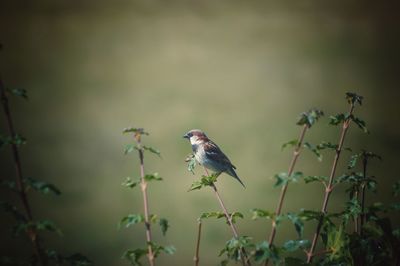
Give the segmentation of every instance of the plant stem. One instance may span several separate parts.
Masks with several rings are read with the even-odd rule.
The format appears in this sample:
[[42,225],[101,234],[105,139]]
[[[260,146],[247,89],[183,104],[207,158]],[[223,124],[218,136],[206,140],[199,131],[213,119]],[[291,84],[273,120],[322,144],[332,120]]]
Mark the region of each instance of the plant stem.
[[140,161],[140,165],[141,185],[141,189],[143,197],[144,211],[145,220],[146,236],[148,252],[147,257],[148,255],[149,264],[152,266],[156,265],[155,264],[155,260],[153,252],[151,242],[152,244],[151,224],[149,220],[149,209],[147,191],[147,183],[145,179],[144,164],[144,158],[143,149],[141,145],[141,137],[140,133],[136,134],[135,135],[135,139],[138,145],[138,150]]
[[328,184],[325,190],[325,194],[323,204],[321,210],[321,216],[318,223],[316,231],[314,235],[310,249],[307,255],[307,263],[311,263],[318,239],[323,222],[324,217],[326,213],[329,199],[331,193],[333,189],[333,182],[335,175],[339,158],[342,150],[346,134],[348,130],[351,120],[350,116],[351,116],[354,110],[354,104],[351,104],[349,113],[349,117],[343,123],[341,134],[339,141],[338,147],[336,151],[334,159],[329,178]]
[[[211,186],[213,189],[215,194],[224,213],[228,223],[230,226],[232,231],[235,238],[237,238],[239,237],[236,226],[235,225],[232,221],[232,217],[229,214],[221,197],[220,196],[218,191],[217,188],[213,182]],[[251,265],[245,250],[243,248],[241,251],[242,255],[242,261],[243,265]],[[204,167],[204,169],[206,173],[207,176],[209,176],[208,170]]]
[[[27,215],[27,221],[28,223],[33,221],[33,217],[30,205],[27,196],[26,192],[26,188],[23,181],[24,180],[22,172],[21,162],[19,154],[17,145],[13,142],[11,144],[16,175],[16,183],[19,196],[24,208]],[[6,117],[8,128],[9,134],[13,139],[16,135],[11,114],[5,89],[0,76],[0,91],[3,108]],[[30,229],[27,233],[31,241],[33,248],[35,254],[40,265],[44,266],[47,265],[47,260],[43,256],[42,249],[41,249],[36,230]]]
[[[298,158],[300,154],[300,152],[304,138],[306,132],[309,127],[307,124],[304,124],[301,131],[300,135],[298,139],[297,144],[293,152],[292,160],[291,160],[288,171],[288,176],[291,176],[293,172]],[[275,211],[275,215],[278,216],[281,214],[283,203],[289,183],[287,183],[282,187],[278,203]],[[270,235],[268,245],[270,246],[272,245],[276,235],[276,223],[273,221]],[[268,259],[267,259],[264,264],[265,266],[268,265]]]
[[[359,221],[360,216],[358,214],[354,219],[354,231],[357,235],[359,232]],[[357,201],[358,203],[359,197],[359,186],[357,186],[354,196],[354,197]]]
[[[364,182],[362,185],[361,205],[361,225],[360,223],[361,231],[361,236],[363,233],[363,227],[365,220],[365,199],[366,189],[366,185]],[[367,177],[367,164],[368,160],[367,157],[366,152],[363,152],[363,179],[365,180]]]
[[195,266],[198,266],[199,264],[199,255],[200,245],[201,235],[202,223],[201,219],[198,219],[198,230],[196,246],[196,250],[194,258]]

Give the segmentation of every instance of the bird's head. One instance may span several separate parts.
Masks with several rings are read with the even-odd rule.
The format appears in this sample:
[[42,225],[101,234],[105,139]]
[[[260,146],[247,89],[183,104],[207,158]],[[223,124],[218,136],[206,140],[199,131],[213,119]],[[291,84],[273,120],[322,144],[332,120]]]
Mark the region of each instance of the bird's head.
[[182,137],[187,139],[192,143],[190,144],[195,144],[195,143],[207,141],[208,139],[204,132],[198,129],[192,129]]

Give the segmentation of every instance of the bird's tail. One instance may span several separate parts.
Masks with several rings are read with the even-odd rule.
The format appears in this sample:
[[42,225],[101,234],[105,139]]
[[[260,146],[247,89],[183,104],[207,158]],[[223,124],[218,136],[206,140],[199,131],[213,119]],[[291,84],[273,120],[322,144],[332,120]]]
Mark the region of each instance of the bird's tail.
[[239,177],[238,176],[233,168],[229,168],[226,172],[228,174],[238,180],[245,189],[246,187]]

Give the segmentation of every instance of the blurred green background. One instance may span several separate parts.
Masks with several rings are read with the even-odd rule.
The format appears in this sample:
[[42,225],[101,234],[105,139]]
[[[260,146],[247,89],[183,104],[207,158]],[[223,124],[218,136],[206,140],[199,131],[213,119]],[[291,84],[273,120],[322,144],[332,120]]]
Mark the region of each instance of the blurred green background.
[[[399,96],[400,27],[397,4],[387,1],[234,1],[69,1],[61,0],[19,1],[3,0],[0,4],[0,42],[5,46],[0,55],[0,72],[7,87],[28,89],[29,102],[13,98],[11,104],[17,130],[29,140],[21,151],[24,175],[46,180],[59,186],[64,194],[58,197],[30,194],[35,217],[53,219],[62,229],[64,237],[45,234],[46,245],[65,253],[81,252],[95,261],[96,265],[128,265],[120,257],[124,250],[144,245],[144,231],[141,225],[118,231],[117,223],[124,215],[143,211],[140,190],[129,190],[120,186],[126,176],[137,176],[139,172],[136,154],[124,156],[122,148],[133,140],[121,134],[123,127],[142,126],[152,134],[144,142],[161,150],[162,159],[147,154],[145,159],[147,172],[159,172],[165,181],[151,184],[149,188],[150,211],[170,219],[171,227],[165,238],[155,226],[154,240],[162,244],[172,244],[178,249],[175,256],[160,256],[160,265],[191,265],[196,237],[196,219],[202,212],[220,210],[213,193],[207,189],[188,193],[189,186],[203,172],[198,168],[195,176],[188,172],[184,160],[191,147],[181,136],[191,128],[201,128],[219,145],[237,167],[246,189],[230,177],[223,174],[217,184],[229,210],[242,211],[247,217],[238,222],[239,234],[253,236],[255,241],[262,241],[269,232],[270,224],[263,221],[250,221],[249,209],[257,207],[274,210],[280,189],[273,189],[273,174],[287,170],[291,154],[289,150],[281,152],[281,144],[298,136],[300,130],[295,124],[297,114],[312,107],[322,108],[327,115],[347,111],[344,92],[353,91],[365,96],[365,104],[355,112],[367,122],[371,134],[367,135],[355,127],[351,128],[345,145],[357,149],[366,148],[382,155],[385,160],[371,165],[370,171],[381,183],[378,193],[370,195],[369,201],[389,201],[391,185],[397,178],[400,127],[398,102]],[[209,220],[204,224],[201,251],[201,265],[217,265],[219,251],[231,235],[229,228],[221,221]],[[321,185],[290,185],[283,211],[296,211],[302,208],[319,209],[322,203],[323,191]],[[11,237],[11,218],[1,213],[1,254],[19,254],[30,249],[29,243]],[[310,175],[327,175],[334,155],[326,153],[322,162],[318,162],[311,153],[303,153],[296,169]],[[326,117],[309,132],[307,141],[338,141],[339,128],[328,126]],[[2,178],[15,178],[9,148],[0,152]],[[344,187],[334,191],[328,210],[340,210],[345,200]],[[291,225],[284,223],[278,232],[278,242],[297,236]],[[342,173],[350,153],[344,153],[337,173]],[[305,230],[310,238],[314,227],[311,223]],[[5,118],[1,115],[1,130],[5,133]],[[2,197],[13,198],[2,188]]]

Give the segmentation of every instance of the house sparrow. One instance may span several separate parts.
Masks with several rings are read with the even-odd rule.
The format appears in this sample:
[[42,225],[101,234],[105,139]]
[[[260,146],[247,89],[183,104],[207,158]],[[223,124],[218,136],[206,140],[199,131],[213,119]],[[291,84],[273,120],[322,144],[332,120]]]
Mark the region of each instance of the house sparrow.
[[197,162],[207,168],[219,174],[224,172],[231,176],[235,178],[245,187],[245,186],[238,176],[235,171],[236,167],[232,164],[225,154],[221,151],[219,147],[205,135],[205,133],[197,129],[193,129],[186,133],[183,137],[189,139],[191,144],[194,155]]

